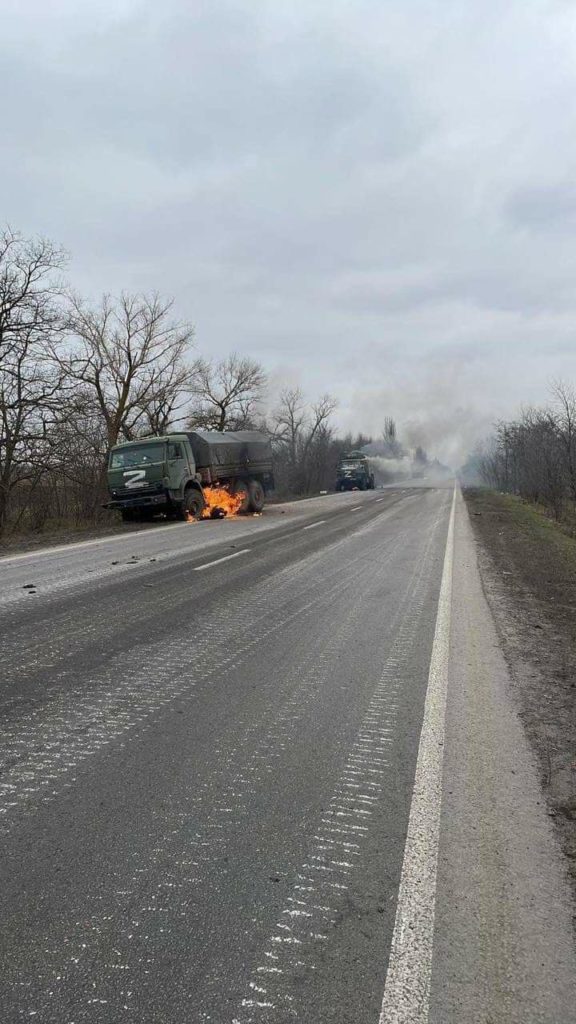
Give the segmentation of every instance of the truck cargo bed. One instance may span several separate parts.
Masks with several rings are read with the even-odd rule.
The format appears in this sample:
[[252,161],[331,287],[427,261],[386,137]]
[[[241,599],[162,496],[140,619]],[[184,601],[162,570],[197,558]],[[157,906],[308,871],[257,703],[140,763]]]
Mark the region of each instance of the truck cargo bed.
[[269,474],[272,469],[271,444],[260,432],[247,430],[230,433],[222,433],[215,431],[197,431],[188,433],[188,435],[198,469],[210,468],[213,473],[219,473],[222,477],[238,475],[239,472],[246,475]]

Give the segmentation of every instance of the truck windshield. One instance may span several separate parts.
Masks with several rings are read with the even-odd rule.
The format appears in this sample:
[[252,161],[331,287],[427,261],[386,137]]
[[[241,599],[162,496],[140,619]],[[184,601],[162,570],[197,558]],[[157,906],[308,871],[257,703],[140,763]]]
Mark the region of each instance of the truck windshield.
[[110,468],[114,469],[163,463],[165,459],[165,452],[166,448],[165,444],[152,443],[132,446],[113,450],[110,455]]

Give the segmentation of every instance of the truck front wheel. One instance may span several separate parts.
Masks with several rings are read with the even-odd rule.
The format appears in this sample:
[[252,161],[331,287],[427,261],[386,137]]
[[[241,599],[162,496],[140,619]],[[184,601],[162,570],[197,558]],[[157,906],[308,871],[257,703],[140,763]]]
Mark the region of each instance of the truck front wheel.
[[188,487],[185,491],[184,499],[181,511],[181,517],[183,520],[196,519],[200,518],[202,512],[205,504],[202,493],[194,487]]

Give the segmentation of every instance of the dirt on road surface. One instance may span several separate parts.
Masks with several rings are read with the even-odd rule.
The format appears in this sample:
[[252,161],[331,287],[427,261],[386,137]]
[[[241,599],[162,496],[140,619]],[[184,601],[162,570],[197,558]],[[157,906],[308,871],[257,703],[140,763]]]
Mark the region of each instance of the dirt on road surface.
[[493,613],[511,673],[521,718],[529,738],[539,758],[543,789],[549,806],[549,812],[558,828],[572,884],[576,894],[576,539],[569,536],[540,510],[516,497],[479,489],[467,489],[464,493],[479,548],[479,561],[484,589]]

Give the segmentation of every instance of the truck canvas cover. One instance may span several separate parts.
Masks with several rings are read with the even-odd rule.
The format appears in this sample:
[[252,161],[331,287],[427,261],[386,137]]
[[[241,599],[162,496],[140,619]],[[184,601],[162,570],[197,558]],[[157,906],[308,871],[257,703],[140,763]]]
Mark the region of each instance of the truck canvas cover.
[[255,473],[270,473],[272,466],[272,456],[270,441],[260,432],[247,430],[227,433],[212,431],[196,431],[188,434],[198,469],[209,467],[225,476],[232,476],[239,471]]

